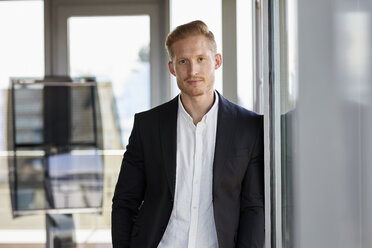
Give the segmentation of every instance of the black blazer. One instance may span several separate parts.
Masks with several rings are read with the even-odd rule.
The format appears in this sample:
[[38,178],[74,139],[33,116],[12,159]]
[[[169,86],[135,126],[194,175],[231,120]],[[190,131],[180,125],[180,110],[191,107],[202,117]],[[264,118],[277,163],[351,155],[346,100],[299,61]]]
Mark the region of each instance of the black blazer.
[[[167,226],[173,206],[176,175],[176,146],[178,101],[177,97],[169,102],[148,111],[136,114],[133,128],[123,160],[113,199],[112,214],[112,240],[114,248],[156,248],[160,241]],[[213,201],[215,222],[218,240],[219,248],[225,248],[262,247],[264,238],[264,224],[263,141],[263,117],[258,115],[230,102],[219,94],[219,101],[215,153],[213,168]]]

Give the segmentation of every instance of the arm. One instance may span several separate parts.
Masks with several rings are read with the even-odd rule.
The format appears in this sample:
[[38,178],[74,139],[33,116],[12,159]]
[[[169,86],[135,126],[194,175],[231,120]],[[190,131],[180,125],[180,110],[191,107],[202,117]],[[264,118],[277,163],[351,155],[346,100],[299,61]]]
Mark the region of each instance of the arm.
[[240,210],[241,209],[239,225],[237,248],[262,248],[264,241],[264,158],[263,135],[263,131],[262,118],[260,118],[256,141],[255,142],[250,160],[242,183],[241,202]]
[[133,129],[129,139],[129,143],[123,158],[119,177],[117,182],[113,199],[112,212],[112,238],[113,248],[124,248],[129,247],[130,243],[132,229],[135,217],[137,216],[139,206],[140,206],[143,200],[145,185],[143,154],[143,150],[139,132],[139,122],[136,115],[135,118]]

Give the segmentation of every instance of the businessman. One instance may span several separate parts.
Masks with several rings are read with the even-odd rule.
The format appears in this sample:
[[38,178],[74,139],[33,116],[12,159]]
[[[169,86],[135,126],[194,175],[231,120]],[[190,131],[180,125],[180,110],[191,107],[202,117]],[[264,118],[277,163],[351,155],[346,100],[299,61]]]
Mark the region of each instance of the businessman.
[[113,199],[112,214],[112,240],[114,248],[225,248],[262,247],[264,238],[263,147],[263,121],[262,117],[230,102],[214,89],[215,71],[222,65],[222,56],[217,51],[214,35],[202,21],[195,21],[177,27],[167,36],[166,45],[170,60],[168,64],[170,73],[175,76],[181,93],[174,99],[153,109],[135,115],[134,125],[123,160]]

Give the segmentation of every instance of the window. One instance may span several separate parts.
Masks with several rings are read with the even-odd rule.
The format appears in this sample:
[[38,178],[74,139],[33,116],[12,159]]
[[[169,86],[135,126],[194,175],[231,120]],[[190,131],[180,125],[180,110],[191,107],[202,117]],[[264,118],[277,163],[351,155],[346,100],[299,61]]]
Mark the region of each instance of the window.
[[121,149],[126,146],[133,124],[133,117],[135,113],[150,109],[150,16],[142,15],[144,16],[70,17],[68,20],[68,26],[70,69],[70,75],[73,77],[94,77],[98,83],[98,89],[101,105],[101,111],[103,122],[104,144],[105,149]]
[[[0,126],[0,196],[1,200],[0,209],[0,243],[10,243],[23,237],[26,238],[25,233],[7,232],[7,230],[15,228],[15,222],[11,221],[12,216],[11,214],[8,179],[8,155],[12,154],[8,146],[8,133],[9,129],[8,122],[10,116],[9,109],[9,93],[10,77],[44,77],[44,5],[43,1],[0,1],[0,31],[1,35],[0,44]],[[44,225],[44,216],[32,216],[18,221],[17,228],[27,226],[27,223],[32,223],[32,226],[43,229]],[[32,237],[28,237],[35,240],[36,237],[41,237],[42,241],[44,237],[42,233],[38,233]],[[36,238],[35,242],[39,242]]]
[[237,80],[238,78],[237,87],[238,103],[242,106],[250,110],[254,110],[254,84],[253,69],[254,56],[253,49],[253,23],[252,6],[255,2],[253,1],[237,0],[236,6],[237,18]]

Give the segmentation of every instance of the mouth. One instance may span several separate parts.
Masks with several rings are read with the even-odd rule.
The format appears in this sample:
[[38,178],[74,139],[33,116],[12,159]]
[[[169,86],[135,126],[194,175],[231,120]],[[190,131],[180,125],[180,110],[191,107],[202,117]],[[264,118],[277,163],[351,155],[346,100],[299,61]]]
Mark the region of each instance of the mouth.
[[186,82],[191,85],[195,85],[200,83],[204,81],[203,80],[202,78],[190,78],[192,79],[187,79]]

